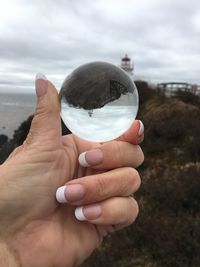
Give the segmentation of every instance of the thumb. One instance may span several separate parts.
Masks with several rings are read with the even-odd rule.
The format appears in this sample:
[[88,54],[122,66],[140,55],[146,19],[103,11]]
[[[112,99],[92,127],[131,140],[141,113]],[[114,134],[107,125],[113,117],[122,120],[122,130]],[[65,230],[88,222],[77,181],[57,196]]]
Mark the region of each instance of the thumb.
[[56,89],[53,84],[49,81],[47,79],[43,74],[40,73],[36,75],[35,86],[37,98],[37,105],[36,110],[34,115],[29,133],[26,142],[31,143],[34,141],[39,141],[48,139],[49,141],[53,136],[55,144],[57,139],[61,137],[61,127],[60,110],[60,106],[58,94]]

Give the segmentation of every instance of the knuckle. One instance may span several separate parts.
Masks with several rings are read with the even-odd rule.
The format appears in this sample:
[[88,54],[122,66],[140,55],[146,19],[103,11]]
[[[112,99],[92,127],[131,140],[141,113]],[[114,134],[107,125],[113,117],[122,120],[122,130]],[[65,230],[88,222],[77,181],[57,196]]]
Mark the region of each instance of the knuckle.
[[37,107],[36,109],[35,116],[36,118],[36,116],[40,116],[47,113],[49,111],[47,110],[51,108],[50,107],[45,105],[44,103],[40,103]]
[[97,195],[100,197],[102,197],[108,194],[108,188],[106,180],[104,177],[99,178],[101,179],[97,179],[96,186],[97,191]]
[[60,106],[58,105],[53,105],[53,104],[51,105],[47,103],[43,102],[42,102],[37,106],[35,116],[44,117],[42,116],[46,117],[49,114],[59,113],[60,111]]
[[123,179],[124,186],[122,190],[123,191],[123,195],[127,195],[132,194],[130,193],[137,191],[141,184],[141,181],[140,176],[137,170],[133,168],[129,167],[127,167],[126,170],[125,179]]
[[134,189],[133,187],[134,192],[138,190],[140,188],[141,184],[141,178],[137,170],[136,172],[133,183]]
[[112,160],[113,160],[119,164],[123,158],[124,152],[123,150],[120,142],[113,141],[111,145],[112,149]]
[[141,182],[140,176],[137,170],[133,168],[129,167],[128,169],[127,167],[127,172],[126,177],[127,175],[128,179],[130,179],[131,184],[136,185],[139,187]]
[[115,148],[116,152],[115,150],[116,154],[117,155],[119,155],[117,156],[121,158],[123,156],[124,152],[121,145],[121,142],[115,142]]
[[138,160],[137,167],[141,165],[144,161],[144,154],[140,146],[138,146]]
[[136,219],[139,213],[139,206],[137,202],[134,198],[130,197],[129,196],[130,202],[129,213],[129,217],[127,222],[128,224],[132,224]]
[[137,170],[131,167],[127,167],[126,170],[126,176],[131,178],[135,178],[135,175],[136,177],[138,173]]

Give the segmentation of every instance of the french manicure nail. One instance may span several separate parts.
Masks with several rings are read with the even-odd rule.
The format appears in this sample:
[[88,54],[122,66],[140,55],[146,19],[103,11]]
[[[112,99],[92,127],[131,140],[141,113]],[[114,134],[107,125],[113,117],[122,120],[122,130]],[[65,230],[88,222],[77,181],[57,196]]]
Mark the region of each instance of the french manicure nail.
[[101,206],[97,204],[93,205],[91,205],[83,207],[80,207],[76,208],[75,213],[75,217],[80,221],[84,221],[97,219],[102,213]]
[[94,166],[101,163],[103,160],[103,153],[101,149],[95,149],[85,152],[81,153],[79,156],[79,162],[81,166],[86,167]]
[[35,84],[37,97],[40,97],[44,95],[47,91],[48,84],[47,79],[45,75],[41,73],[38,73],[36,76],[35,80]]
[[84,167],[89,167],[91,166],[87,163],[86,158],[85,156],[86,152],[84,152],[80,154],[78,159],[81,166]]
[[65,192],[66,186],[61,186],[63,187],[59,187],[56,192],[56,198],[59,203],[67,203],[66,197],[65,196]]
[[84,187],[80,184],[69,184],[71,185],[66,185],[61,187],[57,189],[56,196],[57,201],[60,203],[69,203],[81,200],[84,196],[85,195],[85,191]]
[[144,132],[144,126],[142,122],[142,121],[139,120],[140,127],[139,130],[138,135],[141,136]]
[[36,76],[35,80],[36,78],[36,80],[40,79],[43,80],[47,80],[46,76],[45,75],[41,73],[37,73]]
[[83,211],[83,207],[79,207],[75,209],[75,218],[76,216],[77,220],[82,221],[87,221],[87,218],[84,216]]

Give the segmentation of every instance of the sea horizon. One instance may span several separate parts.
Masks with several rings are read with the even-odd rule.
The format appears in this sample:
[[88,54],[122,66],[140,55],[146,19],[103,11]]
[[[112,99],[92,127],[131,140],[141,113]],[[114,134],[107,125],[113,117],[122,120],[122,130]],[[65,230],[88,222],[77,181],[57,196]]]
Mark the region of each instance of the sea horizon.
[[15,130],[18,129],[22,122],[28,119],[28,117],[34,114],[35,109],[36,105],[36,96],[34,93],[26,92],[25,93],[21,92],[5,92],[0,91],[0,135],[4,135],[8,136],[9,140],[13,135]]

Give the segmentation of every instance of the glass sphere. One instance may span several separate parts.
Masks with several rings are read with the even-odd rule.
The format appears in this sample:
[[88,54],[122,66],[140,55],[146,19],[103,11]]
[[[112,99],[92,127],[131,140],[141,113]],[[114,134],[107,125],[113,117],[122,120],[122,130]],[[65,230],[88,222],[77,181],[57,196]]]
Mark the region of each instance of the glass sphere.
[[71,132],[82,139],[97,142],[103,142],[112,140],[118,137],[128,130],[135,119],[138,108],[138,93],[135,84],[127,73],[120,68],[112,64],[103,62],[92,62],[81,66],[74,70],[65,80],[60,90],[61,112],[61,116],[64,123]]

